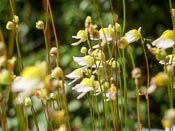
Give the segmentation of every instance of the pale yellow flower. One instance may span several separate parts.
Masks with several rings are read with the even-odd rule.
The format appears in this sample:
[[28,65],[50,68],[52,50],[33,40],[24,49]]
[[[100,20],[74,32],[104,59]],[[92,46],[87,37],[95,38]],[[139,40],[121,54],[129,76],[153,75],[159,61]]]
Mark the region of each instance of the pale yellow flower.
[[161,49],[165,49],[173,47],[175,43],[175,32],[172,30],[167,30],[163,32],[161,36],[154,41],[153,40],[152,45],[157,47]]

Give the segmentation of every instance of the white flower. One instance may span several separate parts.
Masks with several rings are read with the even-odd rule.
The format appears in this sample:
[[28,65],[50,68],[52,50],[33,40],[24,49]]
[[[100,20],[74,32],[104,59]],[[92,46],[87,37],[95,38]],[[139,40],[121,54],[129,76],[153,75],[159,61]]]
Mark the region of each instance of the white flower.
[[124,38],[125,38],[128,43],[128,44],[138,41],[141,37],[141,33],[140,35],[141,28],[137,29],[139,30],[133,29],[131,30],[126,33],[125,34]]
[[172,30],[167,30],[163,32],[161,36],[154,41],[153,40],[152,45],[157,47],[161,49],[165,49],[173,47],[175,43],[175,32]]
[[82,93],[76,98],[78,99],[82,98],[85,94],[89,92],[94,90],[94,76],[90,77],[92,78],[84,78],[80,83],[80,84],[75,85],[72,89],[80,93]]
[[65,76],[70,79],[74,79],[74,80],[67,84],[70,85],[78,80],[83,77],[83,68],[78,68],[80,69],[76,69],[67,75]]
[[85,66],[90,67],[94,64],[94,58],[92,56],[88,55],[87,55],[83,57],[73,57],[73,60],[78,64],[81,66]]
[[15,98],[15,103],[18,104],[20,104],[24,102],[25,98],[30,96],[31,95],[33,90],[38,89],[42,89],[44,87],[44,83],[39,79],[30,79],[21,77],[17,77],[13,83],[12,84],[12,92],[17,92],[19,93],[16,99]]
[[39,63],[34,66],[31,66],[24,68],[19,77],[18,77],[13,81],[11,89],[13,92],[17,92],[19,93],[15,101],[17,102],[15,103],[21,104],[24,100],[25,98],[30,96],[31,95],[33,90],[42,89],[44,86],[44,81],[43,81],[46,75],[47,70],[46,65],[46,63],[44,62],[40,63]]

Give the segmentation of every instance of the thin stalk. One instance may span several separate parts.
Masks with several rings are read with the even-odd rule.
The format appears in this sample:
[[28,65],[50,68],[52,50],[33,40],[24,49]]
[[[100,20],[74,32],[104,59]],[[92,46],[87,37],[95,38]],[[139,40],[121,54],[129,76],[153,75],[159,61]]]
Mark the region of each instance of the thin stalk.
[[19,29],[15,28],[16,32],[16,45],[17,49],[18,61],[18,65],[19,71],[20,73],[23,68],[22,58],[20,49],[19,45],[18,34],[18,30]]
[[25,121],[26,127],[26,131],[28,131],[28,117],[27,108],[25,108]]
[[133,69],[135,68],[135,63],[133,55],[131,46],[129,45],[128,44],[127,50],[129,54],[131,61]]
[[[13,30],[11,31],[10,31],[8,43],[9,47],[8,45],[8,56],[9,58],[13,55],[14,49],[15,33],[15,31]],[[13,19],[14,14],[15,10],[15,5],[14,0],[9,0],[10,6],[9,5],[11,12],[10,11],[11,15],[11,19]]]
[[[175,30],[175,11],[173,9],[172,4],[172,0],[169,0],[169,4],[171,15],[172,22],[173,28],[174,32]],[[172,90],[172,101],[171,104],[172,102],[171,107],[173,107],[173,93],[174,95],[173,90],[173,85],[171,84],[172,83],[175,76],[173,74],[172,79],[171,83],[169,83],[172,85],[170,85],[172,88],[171,92]],[[174,44],[172,54],[174,54],[175,52],[175,46]],[[172,58],[172,62],[173,60],[175,58]]]
[[62,84],[63,90],[63,99],[62,100],[64,104],[64,108],[66,112],[66,116],[67,120],[68,131],[71,131],[70,120],[68,110],[68,106],[66,94],[64,84],[64,77],[62,77],[62,82],[63,80]]
[[95,100],[96,109],[97,111],[98,121],[98,125],[99,131],[101,127],[102,129],[102,125],[100,117],[99,107],[98,100],[96,96],[94,96]]
[[93,113],[94,115],[93,111],[93,107],[91,99],[91,95],[90,94],[86,96],[88,96],[89,107],[90,111],[91,122],[92,120],[91,124],[92,122],[92,131],[95,131],[95,122],[94,117]]
[[[149,88],[150,74],[149,69],[149,65],[148,58],[146,54],[146,50],[144,44],[144,40],[142,36],[141,37],[141,42],[144,54],[146,64],[147,74],[147,88]],[[149,100],[149,94],[147,93],[147,89],[146,92],[146,96],[145,94],[146,98],[147,108],[146,106],[147,110],[147,116],[148,130],[150,131],[151,126],[150,123],[150,111],[149,107],[150,109]]]
[[48,46],[47,35],[44,29],[43,30],[44,37],[46,49],[47,59],[48,71],[48,75],[51,71],[51,67],[50,60],[49,47]]
[[50,3],[50,0],[47,0],[49,12],[50,14],[51,21],[54,34],[56,45],[57,50],[56,61],[57,66],[59,66],[59,44],[57,35],[55,26],[54,21],[53,14],[52,16],[52,11]]
[[1,124],[2,128],[4,131],[8,131],[7,120],[6,111],[6,107],[4,102],[2,100],[1,107],[1,111],[3,112],[0,113],[1,115]]
[[175,29],[175,16],[173,15],[172,8],[173,10],[172,6],[172,2],[173,1],[169,0],[169,4],[171,15],[172,22],[173,28],[174,31]]
[[32,104],[31,109],[32,115],[35,122],[37,131],[39,131],[39,128],[37,119],[34,107],[33,106]]
[[[96,0],[93,0],[93,1],[96,11],[98,18],[101,28],[103,28],[103,26],[100,14],[99,10],[97,6]],[[110,59],[112,56],[112,52],[110,48],[109,43],[107,40],[106,35],[103,29],[103,35],[104,33],[105,40],[107,43],[107,48],[109,55]]]
[[127,74],[126,70],[125,57],[125,51],[126,50],[122,49],[122,55],[123,59],[122,66],[123,77],[124,89],[124,112],[125,126],[125,130],[127,131],[128,129],[128,118],[127,111],[128,107],[127,98],[127,84],[126,80],[127,82],[126,77],[126,72]]
[[116,116],[116,112],[115,111],[116,109],[114,105],[114,101],[111,100],[110,103],[111,115],[112,115],[113,129],[116,131],[117,131],[118,127],[116,119],[117,119]]
[[140,118],[141,114],[140,116],[140,102],[139,89],[139,82],[137,78],[135,78],[136,94],[137,98],[137,117],[138,127],[139,131],[142,131],[142,126]]
[[122,33],[123,35],[125,31],[126,21],[126,5],[125,0],[122,1],[123,7],[123,27],[122,30],[123,28]]

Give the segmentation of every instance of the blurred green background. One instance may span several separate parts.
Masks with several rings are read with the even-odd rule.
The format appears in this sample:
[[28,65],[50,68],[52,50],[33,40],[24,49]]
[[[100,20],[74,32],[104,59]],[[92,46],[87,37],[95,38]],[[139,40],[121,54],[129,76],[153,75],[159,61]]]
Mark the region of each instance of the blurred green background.
[[[64,69],[64,73],[67,74],[71,72],[77,66],[72,60],[72,56],[77,56],[81,46],[75,47],[70,46],[71,43],[75,41],[72,37],[79,30],[84,28],[84,21],[87,15],[92,16],[93,22],[100,26],[95,8],[92,0],[51,0],[51,4],[60,46],[60,66]],[[36,29],[35,26],[36,21],[41,20],[45,20],[43,5],[45,1],[39,0],[15,0],[15,14],[19,16],[20,20],[19,31],[19,40],[25,66],[30,65],[35,63],[35,61],[45,59],[44,51],[45,47],[43,35],[42,31]],[[168,29],[172,29],[171,17],[170,13],[169,4],[167,0],[126,0],[126,27],[125,32],[133,28],[137,29],[142,26],[142,33],[144,38],[151,39],[156,39],[164,30]],[[90,118],[88,112],[87,103],[85,99],[77,100],[75,99],[77,94],[71,91],[71,87],[67,87],[68,95],[69,106],[71,115],[71,122],[75,130],[81,127],[82,130],[90,128]],[[151,126],[153,128],[162,128],[161,123],[161,119],[163,115],[164,110],[168,108],[168,104],[167,95],[161,90],[150,95]],[[11,47],[8,45],[10,38],[9,31],[5,27],[7,21],[12,19],[10,8],[8,0],[0,0],[0,27],[3,32],[5,40],[7,47]],[[102,20],[104,26],[108,26],[108,24],[112,24],[112,16],[110,7],[109,0],[97,0],[98,6]],[[129,87],[129,90],[131,90],[131,95],[129,95],[130,102],[129,107],[129,118],[131,121],[129,124],[131,130],[135,130],[136,124],[136,107],[134,91],[132,92],[133,87]],[[145,63],[143,53],[141,47],[138,42],[134,45],[132,45],[135,53],[136,66],[141,67],[143,72],[146,72]],[[151,76],[154,76],[158,71],[162,70],[162,66],[157,64],[157,62],[152,54],[148,50],[147,52],[149,59]],[[118,22],[122,25],[123,20],[122,9],[122,0],[112,0],[113,6],[115,12],[118,16]],[[141,108],[142,112],[146,112],[145,105],[145,97],[141,98]],[[146,113],[142,113],[141,118],[143,125],[143,127],[147,127],[146,121]],[[51,45],[55,45],[54,36],[52,30],[50,34],[52,43]],[[131,69],[128,69],[129,76]],[[16,50],[14,50],[14,54],[16,55]],[[128,83],[132,82],[130,79]]]

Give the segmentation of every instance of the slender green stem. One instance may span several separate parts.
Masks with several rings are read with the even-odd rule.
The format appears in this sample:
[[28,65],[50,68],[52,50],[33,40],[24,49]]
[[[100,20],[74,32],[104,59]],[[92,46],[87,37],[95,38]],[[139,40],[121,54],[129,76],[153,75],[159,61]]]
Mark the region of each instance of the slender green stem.
[[49,12],[50,14],[51,21],[54,34],[56,45],[57,50],[56,61],[57,66],[59,66],[59,44],[57,35],[55,26],[54,21],[54,20],[51,7],[50,2],[50,0],[47,0]]
[[126,5],[125,0],[122,1],[123,7],[123,27],[122,30],[123,28],[122,33],[123,35],[125,31],[126,21]]
[[135,78],[136,94],[137,98],[137,115],[138,129],[140,131],[142,131],[142,126],[140,118],[141,114],[140,116],[140,102],[139,89],[139,82],[137,78]]
[[35,122],[37,131],[39,131],[39,128],[37,119],[34,107],[33,106],[32,104],[31,109],[32,115]]
[[16,29],[16,44],[18,57],[18,63],[19,71],[20,73],[23,68],[22,58],[20,49],[19,45],[18,34],[18,29],[16,27],[15,31]]
[[125,126],[125,130],[127,131],[128,129],[128,118],[127,111],[128,107],[127,98],[127,85],[126,74],[127,72],[126,71],[125,56],[125,51],[123,48],[122,53],[123,60],[122,65],[123,76],[124,90],[124,112]]
[[100,117],[99,107],[98,100],[96,96],[94,96],[95,100],[96,109],[97,111],[98,121],[98,125],[99,131],[101,127],[102,129],[102,125]]
[[[101,28],[103,28],[103,26],[100,14],[96,1],[97,0],[93,0],[93,1],[96,11],[98,18]],[[112,52],[110,48],[109,41],[108,43],[106,35],[103,29],[103,35],[104,33],[105,40],[107,44],[107,48],[110,58],[112,57]]]
[[133,55],[131,46],[129,45],[128,44],[127,50],[128,50],[131,61],[133,69],[135,68],[135,63]]
[[173,14],[172,9],[173,9],[172,5],[172,1],[170,0],[169,0],[169,4],[171,15],[172,22],[173,28],[174,31],[175,29],[175,16],[173,16]]
[[92,123],[92,131],[95,131],[95,119],[94,121],[95,117],[94,119],[93,107],[92,103],[91,94],[86,95],[88,96],[89,107],[90,111],[90,115]]
[[51,71],[50,57],[48,44],[47,37],[45,30],[43,28],[44,40],[45,40],[46,52],[47,56],[46,54],[47,58],[48,71],[48,75]]
[[[141,37],[141,42],[144,54],[146,64],[147,74],[147,88],[149,88],[150,74],[149,69],[149,65],[148,58],[146,54],[146,50],[144,44],[144,40],[142,36]],[[146,91],[146,95],[144,96],[146,96],[147,110],[147,119],[148,127],[149,131],[150,131],[151,126],[150,123],[150,111],[149,107],[150,109],[149,102],[149,94],[147,93],[147,89]]]

